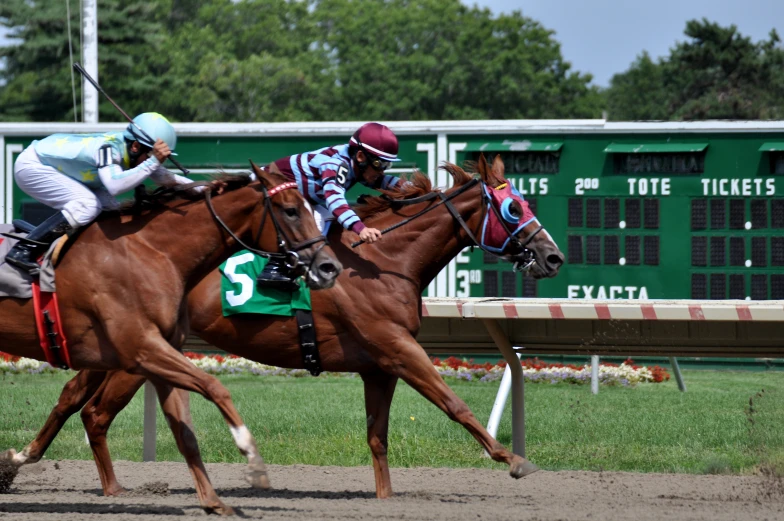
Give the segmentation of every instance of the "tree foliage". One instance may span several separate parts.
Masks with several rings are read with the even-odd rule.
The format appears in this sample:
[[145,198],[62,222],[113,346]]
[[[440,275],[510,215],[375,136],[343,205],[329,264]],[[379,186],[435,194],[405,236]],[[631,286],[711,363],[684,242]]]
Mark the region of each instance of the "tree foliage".
[[[487,9],[468,8],[456,0],[154,0],[145,2],[102,0],[99,5],[99,80],[106,91],[129,112],[156,110],[181,121],[246,121],[401,120],[489,118],[574,118],[599,117],[604,102],[597,88],[590,85],[592,76],[572,71],[551,31],[519,13],[495,16]],[[5,0],[0,8],[0,20],[22,44],[0,48],[0,56],[6,56],[7,66],[0,76],[0,120],[56,121],[73,120],[67,40],[63,2],[37,0]],[[112,107],[102,102],[99,117],[103,121],[120,119]],[[79,56],[77,12],[72,23],[75,56]]]
[[644,52],[625,73],[614,75],[606,95],[610,118],[617,120],[656,119],[685,120],[714,119],[769,119],[784,118],[784,49],[776,31],[772,30],[768,39],[756,43],[740,34],[735,26],[723,27],[704,19],[688,21],[684,34],[690,39],[673,47],[669,56],[654,62]]
[[[9,36],[22,42],[0,48],[0,54],[5,60],[5,69],[0,72],[4,85],[0,90],[0,120],[27,121],[74,121],[74,113],[66,9],[65,2],[26,0],[5,0],[0,6],[0,22],[11,30]],[[161,25],[150,20],[155,7],[147,2],[137,1],[101,0],[99,7],[99,80],[104,89],[127,102],[127,110],[132,111],[145,105],[144,100],[154,95],[158,88],[156,78],[139,77],[138,67],[147,57],[159,52],[164,42],[164,32]],[[71,38],[75,62],[80,60],[80,44],[78,2],[73,2],[71,13]],[[98,108],[104,120],[116,120],[122,117],[104,100]],[[81,99],[80,78],[75,77],[77,103]]]

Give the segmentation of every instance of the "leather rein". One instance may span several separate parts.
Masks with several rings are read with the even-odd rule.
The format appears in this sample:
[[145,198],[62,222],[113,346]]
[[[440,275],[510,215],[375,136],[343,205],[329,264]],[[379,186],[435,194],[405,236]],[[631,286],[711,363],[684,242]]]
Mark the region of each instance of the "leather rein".
[[[312,267],[306,266],[300,259],[298,252],[315,244],[322,243],[311,257],[311,265],[315,260],[317,254],[329,243],[325,235],[319,235],[299,243],[294,243],[288,236],[280,224],[272,208],[271,198],[285,190],[298,188],[295,182],[287,182],[267,190],[266,186],[262,183],[264,211],[258,232],[253,241],[258,242],[268,214],[271,218],[276,231],[279,252],[269,252],[251,247],[243,242],[225,223],[218,215],[212,203],[211,190],[207,190],[205,194],[205,201],[216,222],[243,248],[257,255],[267,258],[278,258],[283,260],[290,269],[300,266],[308,270]],[[181,185],[190,188],[201,183],[195,183],[191,185]],[[208,181],[205,185],[209,185]]]
[[[486,183],[474,177],[464,185],[447,196],[442,192],[432,192],[419,197],[408,199],[393,199],[385,195],[380,196],[389,201],[392,206],[407,206],[440,199],[436,204],[428,207],[414,215],[381,231],[382,235],[407,224],[442,205],[446,207],[453,218],[462,228],[477,247],[491,254],[499,257],[498,253],[488,250],[477,237],[479,234],[472,231],[454,206],[451,201],[479,183],[483,184],[482,197],[483,213],[479,230],[487,218],[487,207],[489,206],[497,217],[509,239],[513,255],[523,255],[523,260],[515,262],[515,271],[528,271],[535,262],[535,254],[526,247],[543,228],[541,225],[522,240],[518,239],[508,227],[500,212],[493,204],[486,192]],[[352,248],[356,247],[365,242],[361,240],[351,244]]]

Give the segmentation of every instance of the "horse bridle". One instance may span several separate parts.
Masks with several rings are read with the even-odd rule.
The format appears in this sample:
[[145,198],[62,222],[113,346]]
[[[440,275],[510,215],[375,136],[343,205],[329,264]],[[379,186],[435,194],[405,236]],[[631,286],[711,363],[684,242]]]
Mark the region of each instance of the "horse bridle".
[[[224,223],[215,210],[211,200],[211,190],[207,189],[205,196],[206,203],[214,218],[229,235],[243,248],[257,255],[270,259],[275,258],[282,259],[289,269],[304,268],[306,273],[312,269],[312,265],[319,253],[329,242],[324,235],[319,235],[299,243],[294,243],[288,236],[281,226],[272,208],[271,198],[278,193],[285,190],[297,188],[297,184],[292,181],[275,186],[268,191],[265,185],[261,183],[263,197],[264,211],[258,231],[254,239],[254,243],[258,242],[265,224],[268,214],[271,218],[276,231],[277,241],[279,252],[269,252],[254,248],[246,244]],[[316,250],[311,258],[310,265],[305,265],[297,252],[318,243],[322,243]]]
[[[499,256],[497,252],[493,252],[483,245],[481,241],[477,239],[478,234],[473,232],[451,202],[455,198],[481,182],[482,186],[482,217],[480,221],[480,231],[487,215],[487,207],[489,206],[497,217],[509,239],[511,248],[522,255],[522,259],[514,262],[514,270],[519,272],[528,271],[536,261],[534,252],[527,248],[528,244],[544,229],[541,225],[522,240],[518,239],[508,227],[505,221],[487,193],[487,183],[476,178],[474,178],[447,196],[442,192],[433,192],[416,198],[406,199],[395,199],[382,195],[394,206],[407,206],[433,200],[439,198],[439,202],[398,223],[380,231],[383,234],[405,225],[438,207],[444,205],[455,221],[457,221],[475,245],[484,251],[493,255]],[[359,241],[352,244],[352,247],[356,247],[364,241]]]

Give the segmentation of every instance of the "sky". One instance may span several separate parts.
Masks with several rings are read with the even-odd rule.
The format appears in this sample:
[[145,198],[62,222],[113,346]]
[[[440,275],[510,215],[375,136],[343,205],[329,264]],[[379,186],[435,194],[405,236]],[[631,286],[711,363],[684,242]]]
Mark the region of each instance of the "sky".
[[645,49],[654,58],[667,55],[676,42],[686,40],[683,33],[687,20],[706,18],[723,26],[736,25],[740,33],[756,42],[767,38],[771,29],[775,27],[780,37],[784,38],[784,0],[461,0],[464,4],[490,8],[495,13],[510,13],[516,9],[555,32],[554,38],[562,44],[562,54],[575,70],[593,73],[595,85],[606,87],[614,74],[626,71],[639,54]]
[[[607,87],[613,74],[624,72],[641,52],[646,49],[653,58],[668,56],[671,47],[677,42],[685,39],[683,32],[687,20],[705,17],[724,26],[735,24],[743,36],[750,36],[755,42],[766,38],[773,27],[784,39],[784,0],[462,0],[464,4],[490,8],[495,15],[520,10],[524,15],[540,22],[544,27],[555,31],[555,39],[561,43],[563,57],[572,64],[573,69],[593,74],[595,85]],[[6,42],[0,27],[0,43]]]

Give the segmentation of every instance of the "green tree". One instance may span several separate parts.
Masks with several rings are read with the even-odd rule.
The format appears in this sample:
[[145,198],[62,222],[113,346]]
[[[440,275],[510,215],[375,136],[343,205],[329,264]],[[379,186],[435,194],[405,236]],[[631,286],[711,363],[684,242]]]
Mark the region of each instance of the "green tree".
[[457,0],[323,0],[317,3],[314,14],[321,28],[321,38],[316,45],[327,50],[331,66],[336,72],[335,117],[343,119],[441,119],[486,118],[593,117],[600,116],[602,101],[596,89],[589,86],[591,76],[572,72],[561,55],[559,44],[552,37],[552,32],[518,12],[494,17],[488,9],[467,8]]
[[683,120],[718,119],[772,119],[784,117],[784,49],[776,31],[772,30],[767,40],[755,43],[740,34],[735,26],[723,27],[704,19],[687,22],[685,33],[689,40],[676,44],[669,56],[654,63],[646,53],[639,57],[626,72],[614,76],[606,94],[610,119],[660,119]]
[[665,120],[669,118],[669,113],[667,108],[668,102],[664,86],[663,66],[659,63],[655,63],[650,57],[647,52],[643,52],[625,73],[614,75],[611,81],[611,87],[608,91],[607,102],[610,118],[616,120]]
[[[5,60],[5,69],[0,71],[0,77],[5,83],[0,92],[0,120],[27,121],[73,121],[74,114],[69,53],[66,8],[63,2],[27,0],[5,0],[0,7],[0,23],[10,29],[10,36],[21,42],[0,48],[0,54]],[[163,39],[163,25],[155,20],[155,4],[138,1],[103,0],[99,6],[99,80],[103,88],[130,113],[148,109],[146,102],[159,88],[159,80],[149,72],[150,63],[146,58],[159,56]],[[71,9],[71,36],[75,61],[79,60],[81,50],[79,44],[78,2]],[[100,119],[104,121],[121,120],[122,116],[105,100],[99,106]],[[77,101],[81,98],[81,79],[76,75]]]
[[[457,0],[170,0],[135,1],[103,0],[99,8],[99,80],[107,92],[130,114],[155,109],[178,121],[402,120],[488,118],[559,118],[599,116],[604,105],[600,92],[590,85],[591,76],[572,71],[551,31],[518,12],[495,17],[488,9],[467,8]],[[0,75],[7,83],[0,91],[0,119],[52,121],[73,119],[64,6],[55,2],[36,0],[6,0],[0,10],[0,19],[23,43],[0,50],[9,65]],[[109,121],[122,119],[106,101],[100,103],[100,120]],[[78,42],[76,15],[71,36]]]
[[771,31],[769,40],[756,43],[738,33],[735,25],[725,28],[704,19],[700,21],[692,20],[687,23],[685,34],[692,40],[677,44],[665,66],[666,87],[670,94],[670,109],[673,119],[771,119],[784,116],[784,107],[774,101],[772,83],[781,64],[784,51],[780,45],[780,40],[775,30]]
[[213,0],[202,5],[193,19],[181,24],[168,42],[168,55],[174,59],[168,77],[178,85],[162,94],[162,102],[167,111],[192,121],[294,121],[317,120],[325,117],[324,107],[328,106],[328,97],[324,94],[335,81],[323,69],[324,53],[313,46],[316,27],[308,13],[309,5],[305,2],[281,0],[247,0],[241,1]]

